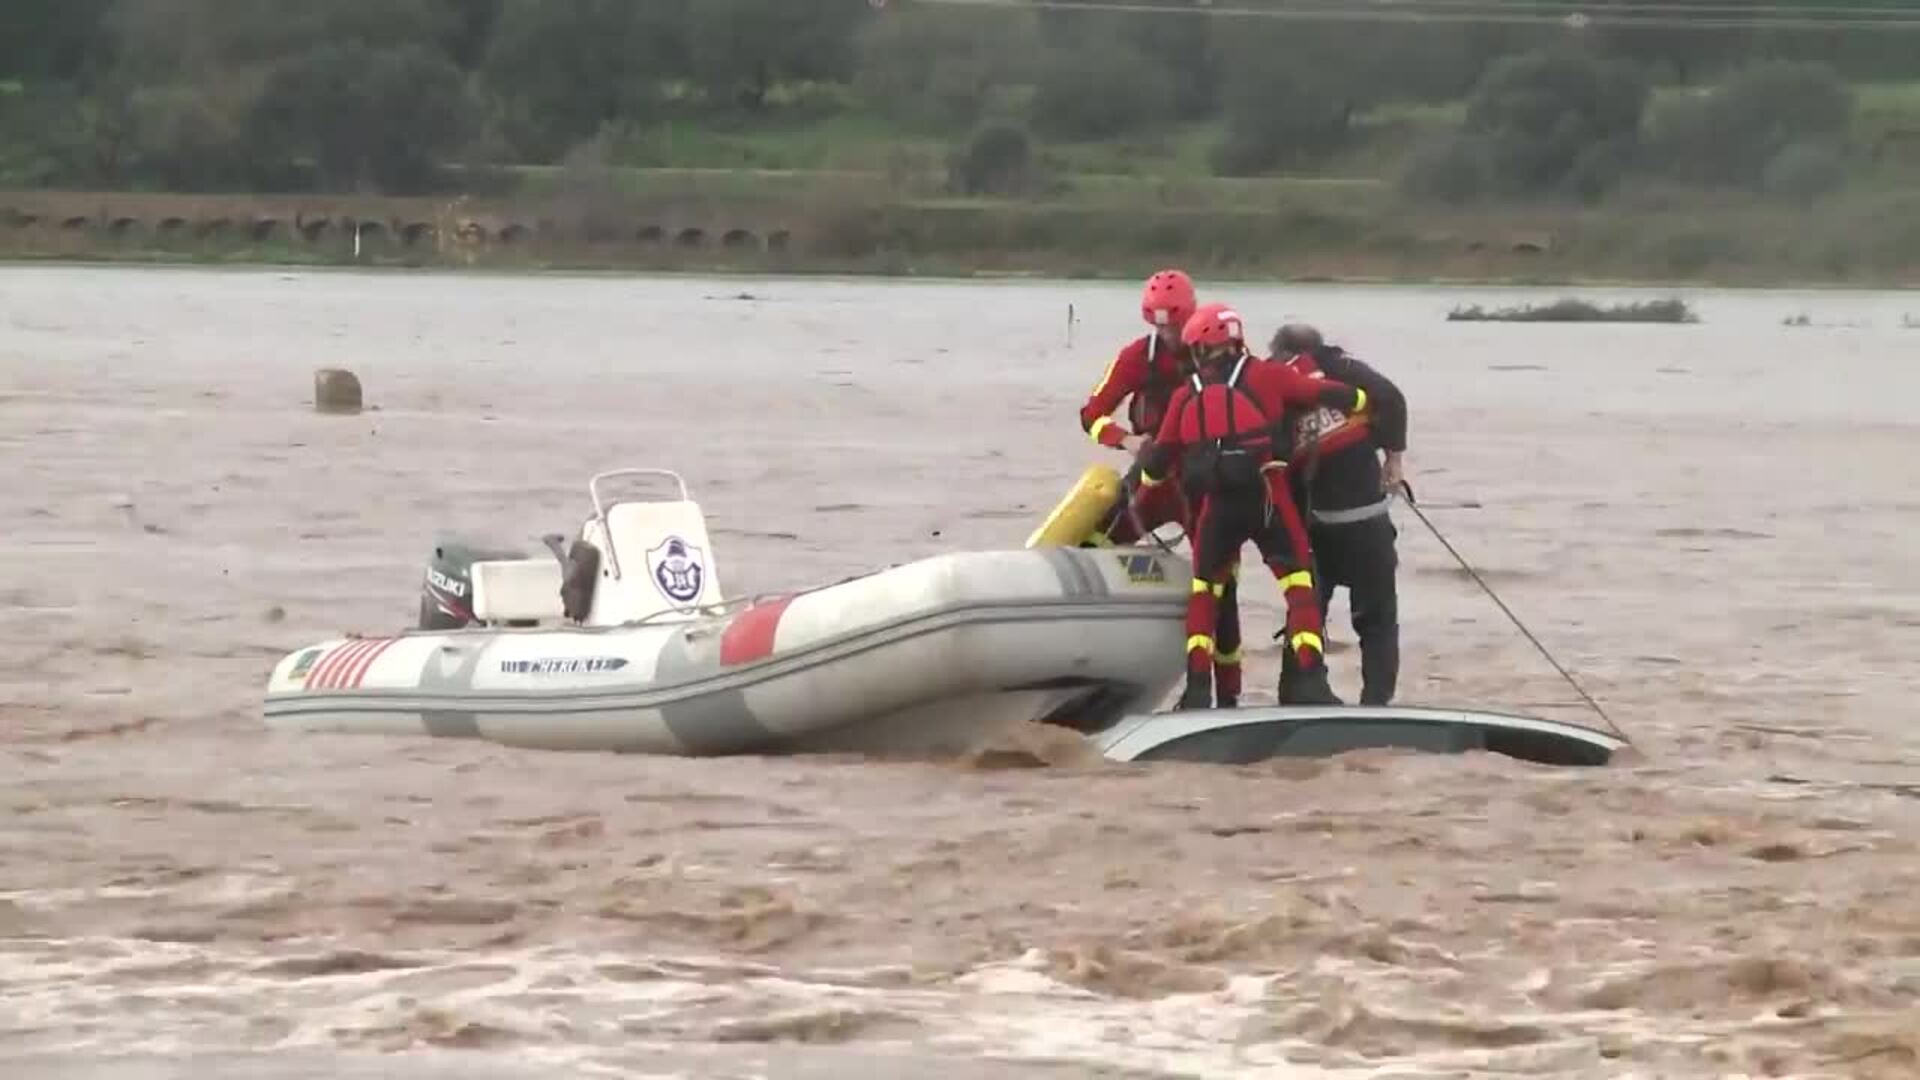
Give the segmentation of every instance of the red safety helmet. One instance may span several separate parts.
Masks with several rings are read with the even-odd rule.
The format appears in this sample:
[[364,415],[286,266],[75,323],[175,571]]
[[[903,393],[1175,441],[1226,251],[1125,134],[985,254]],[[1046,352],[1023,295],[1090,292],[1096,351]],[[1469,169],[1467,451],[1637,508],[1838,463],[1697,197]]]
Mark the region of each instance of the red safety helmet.
[[1227,346],[1244,347],[1244,331],[1242,317],[1230,306],[1223,303],[1211,303],[1198,309],[1184,324],[1181,337],[1182,343],[1194,350],[1204,352]]
[[1182,327],[1195,311],[1196,295],[1193,283],[1186,273],[1177,269],[1166,269],[1155,273],[1146,282],[1141,303],[1142,316],[1147,323],[1158,326]]

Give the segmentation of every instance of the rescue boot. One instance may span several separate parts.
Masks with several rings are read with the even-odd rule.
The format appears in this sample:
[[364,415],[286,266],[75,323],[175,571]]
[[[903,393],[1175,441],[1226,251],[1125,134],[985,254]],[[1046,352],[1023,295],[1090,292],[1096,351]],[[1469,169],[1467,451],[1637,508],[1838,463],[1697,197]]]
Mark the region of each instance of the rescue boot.
[[1290,652],[1284,661],[1277,693],[1280,705],[1345,705],[1332,689],[1328,677],[1328,670],[1323,660],[1317,656],[1309,663],[1288,662],[1295,659]]
[[1194,710],[1207,709],[1212,706],[1212,680],[1209,672],[1189,670],[1187,674],[1186,686],[1176,706],[1180,710]]

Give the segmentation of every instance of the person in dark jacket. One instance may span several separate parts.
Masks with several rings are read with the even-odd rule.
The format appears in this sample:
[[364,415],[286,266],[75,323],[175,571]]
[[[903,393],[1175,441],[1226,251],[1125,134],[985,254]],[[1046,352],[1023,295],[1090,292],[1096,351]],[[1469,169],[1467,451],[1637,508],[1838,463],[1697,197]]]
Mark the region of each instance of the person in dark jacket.
[[1363,687],[1360,702],[1364,705],[1385,705],[1395,697],[1399,669],[1399,633],[1397,603],[1397,530],[1389,515],[1390,493],[1403,484],[1408,413],[1404,395],[1391,380],[1338,346],[1327,344],[1316,327],[1291,323],[1277,331],[1272,343],[1272,356],[1308,378],[1322,378],[1365,390],[1369,407],[1363,415],[1352,415],[1328,405],[1290,411],[1287,422],[1295,497],[1300,502],[1317,564],[1316,583],[1323,617],[1336,587],[1347,587],[1353,626],[1359,641]]

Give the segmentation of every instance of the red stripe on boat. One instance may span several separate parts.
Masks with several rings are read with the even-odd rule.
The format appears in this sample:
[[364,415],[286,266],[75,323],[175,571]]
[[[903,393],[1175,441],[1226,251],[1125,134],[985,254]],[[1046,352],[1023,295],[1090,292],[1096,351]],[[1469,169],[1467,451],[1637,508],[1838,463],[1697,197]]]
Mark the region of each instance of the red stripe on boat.
[[374,660],[397,638],[360,638],[351,639],[327,653],[309,674],[306,685],[310,689],[346,689],[357,688]]
[[393,643],[394,638],[386,638],[373,645],[356,658],[356,663],[346,674],[343,681],[344,688],[359,688],[373,664]]
[[359,649],[361,645],[360,639],[351,639],[327,651],[310,674],[307,684],[309,688],[332,688],[336,675]]
[[749,608],[733,618],[722,633],[720,644],[720,663],[724,666],[746,663],[765,658],[773,652],[778,624],[793,597],[783,597]]

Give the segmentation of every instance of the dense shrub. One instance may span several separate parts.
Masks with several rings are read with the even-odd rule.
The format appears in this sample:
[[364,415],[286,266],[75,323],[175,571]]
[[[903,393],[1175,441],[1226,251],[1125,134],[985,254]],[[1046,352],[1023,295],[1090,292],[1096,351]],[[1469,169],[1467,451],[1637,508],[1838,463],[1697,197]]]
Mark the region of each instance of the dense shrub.
[[1846,186],[1847,173],[1842,151],[1833,146],[1810,143],[1795,143],[1784,148],[1769,162],[1761,177],[1761,185],[1766,194],[1807,205]]
[[1769,186],[1768,174],[1778,160],[1790,172],[1806,179],[1812,175],[1806,148],[1783,160],[1781,156],[1793,146],[1825,146],[1830,154],[1842,152],[1855,108],[1850,90],[1832,69],[1815,63],[1767,62],[1746,67],[1717,88],[1672,102],[1657,112],[1649,124],[1649,165],[1676,178],[1698,183],[1764,190]]
[[1009,196],[1027,193],[1038,188],[1039,179],[1031,137],[1025,129],[1013,124],[997,122],[984,125],[955,154],[949,166],[949,187],[958,194]]
[[1099,48],[1052,49],[1039,79],[1031,106],[1034,127],[1042,134],[1059,139],[1097,140],[1153,128],[1170,120],[1175,115],[1176,89],[1162,68],[1149,62],[1132,44],[1112,41]]
[[1490,68],[1470,97],[1465,124],[1451,142],[1423,149],[1401,181],[1408,193],[1458,202],[1479,195],[1564,195],[1594,201],[1613,189],[1628,169],[1638,145],[1641,120],[1649,95],[1648,83],[1632,65],[1582,51],[1562,48],[1541,50],[1502,60]]

